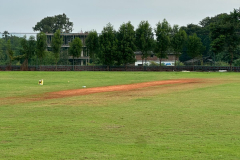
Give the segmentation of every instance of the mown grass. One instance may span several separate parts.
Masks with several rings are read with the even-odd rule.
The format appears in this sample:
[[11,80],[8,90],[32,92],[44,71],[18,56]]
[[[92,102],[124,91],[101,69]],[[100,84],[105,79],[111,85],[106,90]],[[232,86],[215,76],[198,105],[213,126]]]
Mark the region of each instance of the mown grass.
[[[205,83],[178,84],[150,87],[124,92],[116,92],[100,93],[89,95],[22,103],[13,105],[0,103],[0,159],[240,159],[240,104],[239,94],[240,86],[240,75],[236,73],[196,73],[134,72],[0,72],[1,97],[11,97],[11,95],[21,97],[28,95],[64,89],[80,88],[84,84],[92,87],[119,84],[124,84],[165,79],[192,78],[201,78],[206,79]],[[43,76],[46,80],[44,86],[38,86],[37,81]],[[12,85],[23,91],[17,93]],[[82,79],[80,84],[76,79]],[[70,78],[70,82],[65,83]]]

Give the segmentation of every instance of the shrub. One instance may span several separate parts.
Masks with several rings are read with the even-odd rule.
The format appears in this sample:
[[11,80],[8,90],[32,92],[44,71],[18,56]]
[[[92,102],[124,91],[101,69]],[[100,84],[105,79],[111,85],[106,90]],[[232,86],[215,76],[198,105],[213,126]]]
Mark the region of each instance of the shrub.
[[240,59],[236,59],[235,61],[234,59],[233,65],[236,66],[240,66]]
[[215,66],[229,66],[229,64],[223,61],[217,61],[216,63],[215,61]]

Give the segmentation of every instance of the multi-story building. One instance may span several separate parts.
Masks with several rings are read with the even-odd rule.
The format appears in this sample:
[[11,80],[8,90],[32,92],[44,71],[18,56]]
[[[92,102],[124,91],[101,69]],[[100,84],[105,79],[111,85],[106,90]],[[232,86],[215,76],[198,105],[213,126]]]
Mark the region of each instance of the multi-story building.
[[[75,60],[74,63],[77,64],[82,65],[86,65],[88,64],[90,59],[89,58],[87,48],[85,44],[85,42],[86,38],[88,34],[87,32],[85,33],[61,33],[61,37],[63,38],[62,51],[64,51],[68,56],[69,61],[71,62],[73,59],[74,58],[68,54],[68,51],[71,43],[73,39],[77,37],[80,38],[83,44],[83,47],[82,52],[80,57],[75,57],[74,60]],[[46,33],[47,39],[47,44],[48,50],[51,50],[51,42],[54,34],[52,33]]]

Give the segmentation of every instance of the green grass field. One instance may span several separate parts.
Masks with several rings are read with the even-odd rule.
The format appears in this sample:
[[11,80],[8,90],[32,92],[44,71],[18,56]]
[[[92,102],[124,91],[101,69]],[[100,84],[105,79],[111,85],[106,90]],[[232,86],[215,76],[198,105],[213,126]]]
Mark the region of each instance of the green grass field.
[[[138,160],[153,159],[222,159],[231,160],[240,159],[240,73],[218,73],[208,72],[204,73],[192,72],[188,73],[176,72],[0,72],[0,159],[54,159],[58,160],[69,159],[134,159]],[[82,88],[82,86],[93,87],[135,83],[162,80],[177,79],[192,78],[203,79],[200,83],[161,85],[127,91],[106,92],[87,95],[37,101],[24,101],[26,98],[37,95],[41,96],[48,92]],[[44,79],[44,86],[37,85],[39,79]]]

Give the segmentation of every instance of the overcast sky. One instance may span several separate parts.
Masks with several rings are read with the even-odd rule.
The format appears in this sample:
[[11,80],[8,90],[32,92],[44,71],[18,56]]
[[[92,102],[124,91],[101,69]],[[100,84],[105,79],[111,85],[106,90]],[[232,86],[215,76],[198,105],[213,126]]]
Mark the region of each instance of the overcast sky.
[[38,22],[45,17],[65,13],[70,20],[70,21],[74,23],[73,28],[74,28],[73,32],[88,31],[94,29],[100,33],[105,25],[110,22],[117,31],[121,23],[131,21],[136,28],[141,20],[148,20],[152,27],[154,28],[157,22],[161,21],[165,18],[171,25],[176,24],[181,26],[185,26],[192,23],[197,24],[204,18],[208,16],[212,17],[221,13],[230,13],[234,8],[237,9],[240,7],[240,0],[121,0],[117,1],[113,0],[0,0],[1,7],[0,8],[0,33],[6,30],[10,32],[22,32],[33,33],[32,27]]

